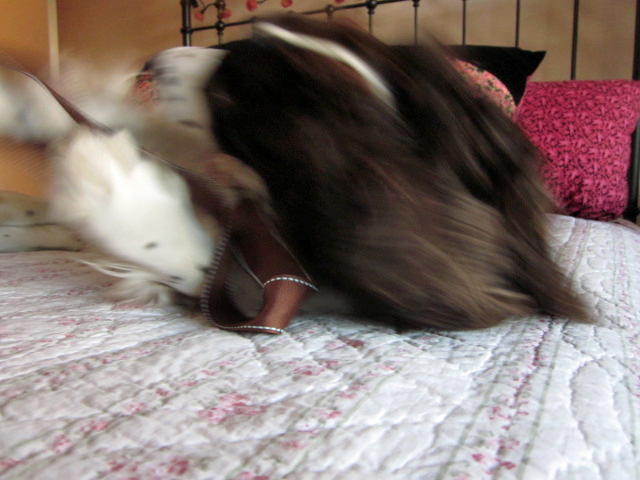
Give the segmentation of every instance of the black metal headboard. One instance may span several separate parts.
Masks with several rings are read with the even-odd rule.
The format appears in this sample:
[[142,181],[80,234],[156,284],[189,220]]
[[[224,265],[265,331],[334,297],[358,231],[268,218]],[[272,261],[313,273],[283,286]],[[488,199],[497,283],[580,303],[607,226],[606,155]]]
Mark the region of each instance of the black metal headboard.
[[[210,25],[195,27],[191,26],[191,9],[200,7],[197,0],[181,0],[182,24],[181,32],[183,45],[187,46],[191,45],[192,35],[197,32],[212,30],[217,31],[218,44],[224,43],[224,33],[227,28],[250,24],[254,18],[235,22],[226,22],[223,13],[226,8],[226,0],[216,0],[206,4],[204,8],[213,7],[217,10],[216,21]],[[414,42],[418,43],[419,21],[419,13],[421,8],[429,8],[419,0],[367,0],[361,2],[345,5],[337,5],[329,4],[324,8],[299,12],[306,15],[325,14],[330,20],[336,11],[350,10],[363,8],[367,10],[369,32],[374,33],[376,13],[381,6],[394,3],[411,2],[409,8],[413,8],[414,35]],[[640,167],[640,121],[632,139],[632,156],[628,173],[629,199],[624,215],[627,219],[635,221],[640,212],[638,205],[639,197]],[[573,0],[572,39],[570,70],[570,79],[575,80],[578,57],[578,42],[580,31],[580,0]],[[633,58],[632,80],[640,80],[640,0],[636,0],[636,10]],[[520,47],[521,17],[521,8],[523,0],[513,0],[515,4],[515,33],[514,46]],[[457,0],[462,2],[462,33],[461,44],[467,44],[467,34],[468,2],[482,0]]]
[[[236,22],[225,22],[224,15],[226,0],[216,0],[207,4],[204,8],[213,7],[217,10],[217,21],[209,26],[191,27],[191,9],[199,7],[197,0],[181,0],[182,18],[182,26],[181,30],[183,45],[187,46],[191,45],[192,34],[201,31],[216,30],[218,35],[218,44],[224,43],[224,30],[231,27],[250,24],[254,19],[249,19]],[[414,10],[414,40],[418,42],[419,20],[419,11],[421,7],[421,0],[367,0],[361,2],[345,5],[339,5],[327,4],[324,8],[299,12],[306,15],[324,14],[330,19],[337,11],[366,8],[369,20],[369,31],[373,33],[376,10],[383,5],[410,1]],[[575,80],[577,67],[580,18],[580,0],[573,0],[572,37],[570,71],[570,78]],[[633,80],[640,80],[640,0],[636,0],[636,25],[633,64]],[[515,4],[515,16],[514,20],[515,30],[514,46],[519,47],[520,43],[522,0],[513,0]],[[468,4],[474,0],[457,0],[462,2],[462,25],[461,42],[464,46],[467,42],[467,34]],[[429,8],[423,4],[422,9]]]
[[[199,27],[191,27],[191,9],[199,7],[196,0],[181,0],[182,16],[182,26],[181,30],[183,41],[183,45],[190,46],[192,34],[199,31],[216,30],[218,34],[218,43],[222,45],[225,30],[230,27],[245,25],[250,24],[254,18],[236,22],[225,22],[223,14],[226,8],[226,0],[216,0],[206,5],[205,9],[211,6],[215,7],[217,11],[217,21],[211,25]],[[411,1],[413,5],[414,13],[414,41],[417,42],[419,11],[421,0],[367,0],[362,2],[345,5],[336,5],[328,4],[325,8],[304,11],[296,13],[307,15],[325,14],[330,19],[333,17],[334,13],[339,11],[366,8],[369,20],[368,25],[369,30],[372,34],[374,30],[374,21],[377,8],[386,4],[390,4]]]

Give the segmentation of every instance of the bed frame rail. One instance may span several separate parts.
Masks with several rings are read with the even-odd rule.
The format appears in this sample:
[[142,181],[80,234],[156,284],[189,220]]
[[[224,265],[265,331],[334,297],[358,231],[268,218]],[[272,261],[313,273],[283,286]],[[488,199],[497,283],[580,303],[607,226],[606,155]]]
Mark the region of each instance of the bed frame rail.
[[[626,209],[624,215],[625,219],[636,222],[640,211],[638,204],[639,200],[640,164],[640,120],[632,137],[632,156],[630,163],[628,174],[629,197]],[[640,0],[636,0],[636,9],[633,62],[632,73],[632,79],[637,81],[640,80]]]

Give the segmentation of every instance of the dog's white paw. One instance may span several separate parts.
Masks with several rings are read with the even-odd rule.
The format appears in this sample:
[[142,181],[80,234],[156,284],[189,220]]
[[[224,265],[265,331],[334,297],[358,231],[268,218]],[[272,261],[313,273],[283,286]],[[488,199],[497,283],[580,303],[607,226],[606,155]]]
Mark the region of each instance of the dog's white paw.
[[80,261],[100,272],[119,279],[106,290],[105,297],[120,303],[136,305],[145,305],[168,306],[173,304],[175,299],[175,290],[169,286],[158,282],[159,276],[155,273],[142,268],[136,265],[125,263],[120,263],[108,258],[99,257]]
[[175,304],[175,290],[165,285],[152,281],[134,278],[128,278],[117,281],[106,290],[105,297],[106,298],[119,303],[131,305],[150,305],[162,307],[167,307]]
[[144,156],[128,133],[122,132],[112,135],[95,132],[84,128],[77,131],[57,153],[54,191],[52,197],[52,214],[54,220],[71,224],[109,254],[141,267],[154,274],[153,281],[169,286],[187,295],[198,295],[204,278],[205,270],[213,256],[214,240],[198,221],[194,212],[187,187],[183,179],[168,167]]

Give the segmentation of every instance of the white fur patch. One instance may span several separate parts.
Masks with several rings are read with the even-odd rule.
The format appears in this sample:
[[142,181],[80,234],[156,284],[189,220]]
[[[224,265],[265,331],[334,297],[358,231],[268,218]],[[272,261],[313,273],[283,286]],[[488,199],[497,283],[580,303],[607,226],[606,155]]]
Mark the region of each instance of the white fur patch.
[[211,120],[204,92],[204,86],[225,55],[225,51],[208,48],[196,47],[177,47],[163,51],[157,55],[148,63],[149,69],[153,73],[154,91],[157,95],[157,100],[155,107],[165,116],[172,119],[176,122],[199,127],[209,131],[211,127]]
[[65,134],[73,125],[72,119],[44,88],[33,80],[19,73],[6,70],[0,70],[0,135],[7,136],[19,141],[31,141],[46,142]]
[[[170,77],[158,76],[157,86],[163,99],[154,109],[141,108],[133,99],[132,90],[135,74],[131,72],[102,72],[98,75],[72,62],[64,68],[63,76],[64,82],[51,84],[53,88],[90,119],[113,130],[129,130],[136,140],[137,145],[168,161],[188,168],[217,150],[216,145],[209,128],[210,123],[202,94],[202,85],[206,80],[206,72],[210,72],[217,64],[210,59],[221,57],[221,53],[216,51],[214,55],[195,55],[203,62],[193,62],[201,68],[192,80],[182,56],[169,52],[161,63],[164,69],[178,72],[181,80],[173,84]],[[50,143],[58,141],[75,129],[77,125],[48,91],[34,80],[17,72],[0,70],[0,134],[21,141]],[[180,95],[188,100],[175,102],[165,100]]]
[[386,85],[381,76],[362,59],[355,54],[336,42],[299,33],[290,31],[270,23],[258,23],[255,28],[261,32],[279,39],[289,44],[299,48],[311,51],[343,63],[347,65],[360,74],[369,85],[373,94],[379,98],[382,102],[391,108],[395,108],[395,102],[392,94]]

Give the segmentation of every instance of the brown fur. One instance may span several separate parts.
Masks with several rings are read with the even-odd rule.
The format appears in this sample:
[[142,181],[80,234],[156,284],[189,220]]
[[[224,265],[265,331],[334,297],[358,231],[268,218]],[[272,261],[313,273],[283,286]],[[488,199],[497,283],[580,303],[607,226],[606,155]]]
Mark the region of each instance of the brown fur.
[[488,327],[512,316],[539,312],[585,321],[586,311],[547,252],[544,216],[551,204],[537,176],[535,150],[511,120],[488,101],[476,98],[434,41],[415,49],[391,49],[359,30],[334,22],[317,22],[291,15],[271,21],[291,30],[329,38],[351,49],[382,75],[397,100],[395,113],[373,96],[363,79],[339,62],[268,37],[259,37],[230,51],[207,87],[215,134],[223,149],[255,169],[266,183],[283,237],[317,283],[329,285],[348,295],[359,313],[408,324],[451,329]]

